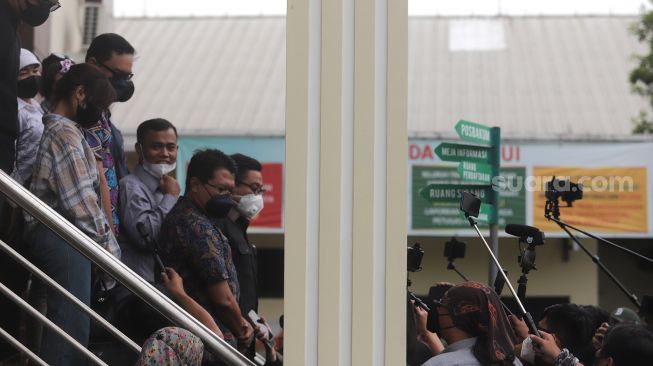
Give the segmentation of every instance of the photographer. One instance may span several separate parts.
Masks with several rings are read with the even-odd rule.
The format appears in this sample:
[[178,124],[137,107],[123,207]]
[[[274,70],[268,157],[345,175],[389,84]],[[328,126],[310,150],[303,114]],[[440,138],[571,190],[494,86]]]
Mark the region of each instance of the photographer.
[[424,363],[425,366],[490,365],[523,365],[513,354],[513,345],[516,339],[506,315],[501,311],[502,306],[498,297],[494,291],[486,286],[475,282],[466,282],[453,287],[446,292],[441,302],[436,302],[439,324],[441,333],[448,345],[443,352]]

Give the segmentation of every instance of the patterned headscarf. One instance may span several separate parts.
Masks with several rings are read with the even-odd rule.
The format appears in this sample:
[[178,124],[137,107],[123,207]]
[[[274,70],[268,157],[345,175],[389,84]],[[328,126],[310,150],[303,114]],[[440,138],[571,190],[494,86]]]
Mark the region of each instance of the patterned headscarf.
[[478,338],[473,348],[473,353],[480,363],[484,365],[505,364],[511,364],[514,358],[513,347],[517,342],[516,337],[508,319],[503,310],[499,298],[493,290],[483,284],[475,282],[466,282],[455,286],[448,290],[443,297],[442,303],[448,310],[454,325],[471,336]]
[[185,329],[174,327],[168,327],[156,331],[153,335],[148,338],[142,348],[140,356],[136,366],[156,365],[165,366],[200,366],[202,362],[203,352],[204,346],[200,339]]

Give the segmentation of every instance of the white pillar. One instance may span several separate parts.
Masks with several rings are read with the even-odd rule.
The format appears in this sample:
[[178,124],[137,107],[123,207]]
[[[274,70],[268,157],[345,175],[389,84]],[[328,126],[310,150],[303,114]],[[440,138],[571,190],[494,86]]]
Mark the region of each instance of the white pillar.
[[285,214],[285,365],[397,365],[405,362],[406,208],[406,186],[407,10],[406,0],[308,1],[288,1],[287,17],[287,62]]

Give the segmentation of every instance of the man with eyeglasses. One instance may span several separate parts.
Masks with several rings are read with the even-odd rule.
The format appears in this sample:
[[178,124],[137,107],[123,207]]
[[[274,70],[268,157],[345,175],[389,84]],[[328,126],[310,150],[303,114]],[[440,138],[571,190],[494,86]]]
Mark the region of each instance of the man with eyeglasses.
[[[59,8],[58,1],[42,0],[0,0],[0,147],[0,168],[8,174],[12,173],[15,165],[16,155],[15,145],[19,130],[18,113],[18,86],[17,82],[19,71],[21,43],[17,30],[21,22],[34,27],[41,25],[49,18],[51,12]],[[0,263],[0,281],[17,293],[23,290],[26,276],[21,274],[23,269],[12,260],[8,258],[1,258]],[[19,316],[8,299],[4,298],[0,300],[0,308],[4,309],[0,321],[0,327],[14,334],[17,333]],[[6,241],[7,227],[10,222],[11,209],[4,196],[0,195],[0,236]],[[14,352],[13,348],[7,349],[5,342],[0,342],[0,359],[3,359]],[[15,241],[9,244],[18,245]]]
[[[257,254],[255,246],[250,243],[247,232],[251,220],[260,213],[264,206],[263,195],[265,191],[263,187],[262,165],[258,160],[242,154],[234,154],[230,157],[236,162],[237,170],[233,192],[234,198],[238,201],[238,205],[230,210],[227,216],[215,221],[227,238],[230,246],[234,263],[237,271],[240,288],[240,294],[239,305],[242,313],[245,317],[251,309],[258,312]],[[247,352],[247,357],[253,357],[255,350],[253,346]]]
[[51,12],[59,8],[59,1],[41,0],[0,0],[0,51],[0,100],[0,146],[4,146],[0,151],[0,169],[10,174],[14,166],[15,154],[15,148],[14,144],[18,133],[18,124],[17,115],[18,111],[17,98],[17,80],[19,68],[19,59],[21,44],[17,31],[19,24],[23,22],[33,27],[43,24],[48,18]]
[[159,236],[161,254],[164,264],[175,269],[183,279],[188,294],[212,315],[223,332],[225,340],[242,351],[249,348],[254,336],[252,327],[242,315],[238,303],[240,291],[239,279],[233,261],[231,249],[226,238],[214,221],[227,216],[235,204],[231,194],[234,189],[234,179],[237,169],[233,159],[219,150],[208,149],[195,152],[188,165],[186,179],[185,195],[179,199],[164,221]]
[[[97,125],[92,128],[88,128],[85,134],[86,139],[96,155],[96,159],[101,161],[104,169],[109,200],[111,205],[111,215],[110,220],[117,238],[121,240],[120,233],[119,196],[119,180],[129,174],[127,167],[124,150],[124,141],[120,131],[111,120],[110,112],[106,111]],[[97,66],[109,79],[116,92],[117,102],[124,102],[130,99],[134,91],[134,85],[131,80],[132,76],[135,50],[131,44],[120,35],[112,33],[100,34],[93,39],[87,51],[85,62]]]

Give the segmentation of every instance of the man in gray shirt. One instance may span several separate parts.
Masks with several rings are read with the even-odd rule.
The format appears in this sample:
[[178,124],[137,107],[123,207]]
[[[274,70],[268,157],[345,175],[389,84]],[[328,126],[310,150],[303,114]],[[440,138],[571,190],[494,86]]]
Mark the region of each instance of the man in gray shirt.
[[152,241],[156,238],[165,217],[175,204],[180,193],[180,188],[178,182],[168,174],[176,168],[177,148],[177,130],[168,120],[158,118],[146,121],[140,124],[137,130],[137,141],[135,148],[139,158],[139,164],[133,172],[120,180],[120,211],[122,231],[121,243],[123,247],[122,259],[125,264],[149,282],[155,282],[155,267],[152,252],[138,230],[138,226],[142,225]]

